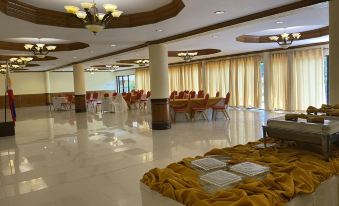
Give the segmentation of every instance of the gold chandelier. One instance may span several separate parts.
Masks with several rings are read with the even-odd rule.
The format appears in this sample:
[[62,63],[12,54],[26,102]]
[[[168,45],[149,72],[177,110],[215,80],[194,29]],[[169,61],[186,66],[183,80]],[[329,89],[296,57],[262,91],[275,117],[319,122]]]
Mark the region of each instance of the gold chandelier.
[[151,62],[147,59],[141,59],[134,62],[136,63],[140,66],[145,66],[149,64]]
[[95,34],[103,30],[110,23],[113,18],[117,18],[120,17],[123,12],[119,10],[117,6],[113,4],[103,4],[103,8],[104,8],[106,13],[100,13],[97,7],[96,8],[96,4],[93,0],[93,3],[86,3],[88,2],[81,3],[81,7],[82,7],[84,11],[80,11],[79,7],[68,5],[64,6],[66,12],[74,15],[78,18],[82,20],[84,24],[87,29]]
[[106,68],[108,68],[110,72],[114,72],[121,67],[117,65],[106,65]]
[[278,43],[282,48],[286,49],[290,47],[294,41],[300,39],[301,35],[300,33],[294,33],[290,34],[286,33],[284,33],[279,36],[270,36],[269,39],[274,42]]
[[52,45],[47,45],[40,42],[40,37],[39,39],[39,43],[35,44],[36,45],[30,44],[25,44],[24,47],[27,51],[31,51],[37,58],[41,58],[41,59],[46,57],[48,53],[55,50],[56,48],[56,46]]
[[19,67],[25,67],[28,63],[32,61],[34,59],[31,57],[12,57],[14,58],[10,58],[9,61],[11,65],[17,65]]
[[188,52],[181,52],[177,54],[179,56],[177,57],[181,57],[185,62],[190,62],[194,57],[198,55],[198,52],[190,52],[186,51]]

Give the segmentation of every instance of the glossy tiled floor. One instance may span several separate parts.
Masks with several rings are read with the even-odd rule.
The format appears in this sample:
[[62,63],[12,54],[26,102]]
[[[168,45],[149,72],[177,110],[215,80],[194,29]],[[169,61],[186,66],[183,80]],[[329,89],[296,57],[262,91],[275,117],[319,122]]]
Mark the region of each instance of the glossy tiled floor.
[[222,119],[212,122],[201,121],[193,122],[185,122],[173,124],[171,130],[163,131],[153,131],[149,129],[150,115],[143,111],[132,111],[127,114],[95,114],[91,112],[84,114],[76,114],[72,112],[49,112],[47,107],[18,109],[18,119],[15,138],[0,138],[0,206],[141,206],[141,199],[139,189],[139,180],[145,172],[154,167],[163,167],[172,162],[181,160],[183,157],[200,155],[215,147],[221,148],[254,141],[261,137],[261,125],[270,117],[280,115],[256,110],[230,110],[231,121],[226,121]]

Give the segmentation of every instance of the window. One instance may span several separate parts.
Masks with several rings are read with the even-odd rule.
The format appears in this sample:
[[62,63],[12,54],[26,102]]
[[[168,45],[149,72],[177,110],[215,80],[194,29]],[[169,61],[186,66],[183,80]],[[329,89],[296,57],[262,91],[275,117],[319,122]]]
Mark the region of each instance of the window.
[[124,76],[118,76],[116,77],[117,87],[117,91],[118,93],[122,93],[126,92],[127,93],[133,91],[131,90],[135,90],[135,75],[126,75]]

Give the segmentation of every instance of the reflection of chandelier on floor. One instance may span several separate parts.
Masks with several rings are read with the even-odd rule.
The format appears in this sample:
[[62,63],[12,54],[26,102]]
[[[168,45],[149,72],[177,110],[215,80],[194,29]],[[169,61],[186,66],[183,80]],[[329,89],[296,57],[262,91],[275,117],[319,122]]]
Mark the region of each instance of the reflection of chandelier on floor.
[[143,67],[141,66],[145,66],[149,64],[151,62],[147,59],[141,59],[134,62],[136,63],[140,66]]
[[81,7],[85,10],[84,11],[80,11],[78,7],[67,5],[64,7],[67,13],[73,14],[78,18],[82,20],[84,24],[87,29],[95,34],[99,32],[105,28],[110,22],[114,17],[116,18],[120,17],[123,12],[119,10],[117,6],[113,4],[104,4],[103,6],[106,12],[104,15],[104,13],[100,13],[97,7],[96,8],[96,4],[93,0],[93,3],[81,3]]
[[181,57],[185,62],[190,62],[194,57],[198,55],[198,52],[190,52],[186,51],[188,52],[181,52],[177,54],[179,56],[177,57]]
[[49,52],[54,51],[56,48],[56,46],[51,45],[47,45],[40,42],[40,38],[38,43],[34,45],[32,44],[25,44],[25,49],[32,52],[37,58],[45,58]]
[[274,42],[278,43],[282,48],[286,49],[290,47],[294,41],[299,39],[301,36],[301,34],[299,33],[287,34],[289,33],[284,33],[279,36],[270,36],[269,39]]

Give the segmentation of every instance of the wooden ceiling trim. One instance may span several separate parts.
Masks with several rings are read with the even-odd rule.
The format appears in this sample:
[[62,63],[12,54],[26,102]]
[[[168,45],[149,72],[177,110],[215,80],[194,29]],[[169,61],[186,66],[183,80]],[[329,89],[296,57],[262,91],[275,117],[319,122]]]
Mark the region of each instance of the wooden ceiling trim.
[[[50,45],[54,45],[56,46],[56,50],[52,52],[65,51],[70,51],[83,49],[89,47],[89,44],[84,43],[80,42],[73,42],[75,43],[59,44],[47,44]],[[16,43],[12,42],[0,41],[0,49],[5,50],[23,51],[27,51],[24,47],[25,43]]]
[[[38,24],[45,25],[62,27],[75,28],[84,28],[82,21],[81,21],[73,15],[63,12],[45,9],[36,7],[32,5],[24,3],[18,0],[0,0],[0,11],[12,17]],[[133,27],[156,23],[174,17],[180,13],[184,9],[185,5],[182,0],[173,0],[172,2],[159,8],[152,11],[142,12],[134,14],[124,15],[113,21],[107,26],[108,29],[113,28],[124,28]]]

